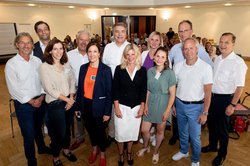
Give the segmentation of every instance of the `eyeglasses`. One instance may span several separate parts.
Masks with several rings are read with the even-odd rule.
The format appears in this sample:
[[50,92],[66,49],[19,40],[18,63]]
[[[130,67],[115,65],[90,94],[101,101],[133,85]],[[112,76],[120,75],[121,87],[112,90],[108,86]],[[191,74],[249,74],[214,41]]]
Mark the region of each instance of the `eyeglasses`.
[[190,28],[189,30],[177,31],[180,33],[188,33],[186,32],[190,31]]
[[21,41],[17,43],[20,45],[33,45],[33,42],[29,41],[30,42],[25,42]]

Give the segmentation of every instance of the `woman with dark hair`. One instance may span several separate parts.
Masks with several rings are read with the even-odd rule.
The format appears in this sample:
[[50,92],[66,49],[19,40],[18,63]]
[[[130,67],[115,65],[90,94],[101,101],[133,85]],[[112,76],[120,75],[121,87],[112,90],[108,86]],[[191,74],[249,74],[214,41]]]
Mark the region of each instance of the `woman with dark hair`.
[[144,147],[136,153],[139,156],[143,156],[145,152],[149,152],[150,150],[149,142],[150,134],[150,129],[153,123],[157,124],[156,125],[156,144],[153,155],[152,162],[153,164],[157,164],[159,160],[159,149],[162,142],[164,138],[164,133],[167,121],[169,117],[171,108],[173,104],[175,98],[176,86],[176,80],[174,72],[169,68],[168,53],[167,49],[163,47],[159,47],[155,52],[154,59],[155,67],[150,68],[147,73],[147,98],[144,112],[143,121],[141,127],[141,131],[144,143]]
[[70,122],[73,117],[73,113],[71,109],[74,103],[75,85],[75,80],[71,69],[68,63],[67,64],[68,59],[62,42],[54,37],[48,44],[45,50],[44,57],[45,61],[40,67],[40,75],[42,84],[46,94],[45,100],[47,104],[46,115],[46,123],[51,140],[51,146],[53,157],[53,164],[56,166],[62,166],[59,156],[61,150],[63,147],[63,155],[69,160],[73,162],[77,160],[76,156],[72,153],[68,149],[70,145]]
[[79,77],[77,94],[76,103],[76,114],[82,113],[81,114],[84,121],[86,129],[89,135],[92,147],[93,148],[88,159],[89,164],[94,163],[100,150],[100,166],[106,166],[106,158],[105,154],[106,144],[106,138],[107,138],[105,130],[107,123],[110,118],[112,105],[112,79],[111,68],[104,64],[100,61],[101,51],[99,44],[95,42],[90,42],[86,48],[89,63],[82,65],[80,69]]

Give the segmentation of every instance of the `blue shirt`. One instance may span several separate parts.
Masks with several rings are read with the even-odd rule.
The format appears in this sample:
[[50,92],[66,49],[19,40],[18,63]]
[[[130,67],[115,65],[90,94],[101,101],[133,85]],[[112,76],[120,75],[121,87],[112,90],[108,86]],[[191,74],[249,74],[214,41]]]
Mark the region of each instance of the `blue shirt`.
[[[182,51],[182,43],[177,43],[179,44],[174,45],[171,50],[170,49],[169,56],[170,60],[173,65],[178,63],[179,62],[183,61],[185,59]],[[205,50],[203,46],[199,44],[198,47],[198,57],[207,63],[212,67],[213,67],[213,63],[208,54]]]

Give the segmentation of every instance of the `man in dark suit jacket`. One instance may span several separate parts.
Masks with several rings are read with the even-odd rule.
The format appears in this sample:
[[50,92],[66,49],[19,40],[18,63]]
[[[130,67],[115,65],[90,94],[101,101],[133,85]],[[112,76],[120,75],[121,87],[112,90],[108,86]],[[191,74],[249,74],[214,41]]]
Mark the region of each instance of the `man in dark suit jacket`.
[[[50,40],[50,30],[49,25],[45,22],[41,21],[37,21],[39,22],[35,23],[34,28],[39,38],[39,41],[34,44],[33,55],[41,59],[42,62],[44,62],[43,54],[45,49],[45,48]],[[35,120],[37,123],[38,128],[36,132],[37,132],[37,137],[36,135],[35,139],[38,149],[38,153],[41,154],[51,154],[51,152],[50,148],[46,146],[43,137],[44,137],[43,135],[42,128],[44,124],[45,108],[45,103],[44,100],[39,110],[37,111],[35,117],[34,115]]]
[[38,40],[34,45],[33,55],[36,56],[41,59],[42,62],[44,62],[43,54],[45,49],[47,45],[50,40],[50,28],[48,24],[46,22],[42,21],[39,21],[35,23],[34,28],[39,38],[39,42]]

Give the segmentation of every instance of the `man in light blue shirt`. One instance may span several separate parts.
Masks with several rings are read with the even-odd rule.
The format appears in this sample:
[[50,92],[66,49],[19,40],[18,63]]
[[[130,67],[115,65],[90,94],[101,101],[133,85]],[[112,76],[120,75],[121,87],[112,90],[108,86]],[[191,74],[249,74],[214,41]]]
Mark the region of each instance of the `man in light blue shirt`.
[[[169,56],[170,60],[173,65],[184,60],[184,57],[182,51],[182,47],[183,43],[182,42],[186,40],[188,38],[192,37],[193,32],[192,27],[192,22],[188,20],[184,20],[180,22],[178,28],[178,32],[181,42],[173,46],[171,50],[170,51]],[[199,44],[198,47],[198,57],[210,65],[213,66],[213,64],[208,54],[205,50],[203,46]]]

